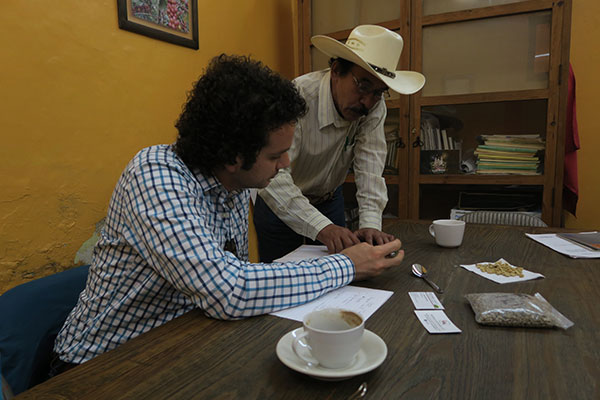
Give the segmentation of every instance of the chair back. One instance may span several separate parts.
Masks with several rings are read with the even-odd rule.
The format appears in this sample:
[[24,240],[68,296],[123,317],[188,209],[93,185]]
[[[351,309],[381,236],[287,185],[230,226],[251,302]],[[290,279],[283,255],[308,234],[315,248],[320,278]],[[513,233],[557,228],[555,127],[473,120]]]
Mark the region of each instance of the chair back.
[[524,213],[503,211],[476,211],[462,215],[459,219],[468,223],[504,225],[537,227],[547,227],[546,223],[538,217]]
[[0,328],[0,343],[1,373],[15,395],[47,379],[50,365],[54,341],[66,318],[77,302],[79,294],[85,286],[89,265],[77,267],[23,284],[9,290],[0,296],[0,314],[2,321]]

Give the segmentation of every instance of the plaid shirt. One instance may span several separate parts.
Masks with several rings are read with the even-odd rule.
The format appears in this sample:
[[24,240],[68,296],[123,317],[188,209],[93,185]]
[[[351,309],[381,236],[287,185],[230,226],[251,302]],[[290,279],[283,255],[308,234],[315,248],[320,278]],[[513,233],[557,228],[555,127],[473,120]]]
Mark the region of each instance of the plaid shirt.
[[[317,259],[291,263],[255,264],[248,263],[248,243],[247,239],[249,194],[247,190],[229,192],[213,177],[193,174],[168,145],[158,145],[141,150],[128,165],[118,181],[111,200],[104,229],[96,246],[86,286],[58,335],[54,348],[64,362],[82,363],[130,339],[198,307],[208,316],[220,319],[235,319],[262,314],[302,304],[351,282],[354,276],[353,264],[348,257],[339,254]],[[225,248],[233,242],[237,251],[237,257]]]

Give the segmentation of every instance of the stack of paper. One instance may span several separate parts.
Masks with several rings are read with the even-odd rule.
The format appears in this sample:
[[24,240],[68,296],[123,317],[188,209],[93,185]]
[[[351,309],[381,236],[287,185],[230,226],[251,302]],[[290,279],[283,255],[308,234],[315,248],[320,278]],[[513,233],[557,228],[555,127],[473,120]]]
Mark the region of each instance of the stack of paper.
[[[555,233],[539,234],[532,234],[526,233],[526,236],[560,253],[568,256],[572,258],[600,258],[600,251],[590,249],[589,247],[580,245],[570,240],[563,239]],[[590,232],[594,234],[598,232]]]
[[540,175],[540,152],[544,150],[545,144],[539,135],[483,135],[479,138],[482,143],[477,148],[474,153],[478,156],[477,169],[477,174],[507,174],[530,175]]

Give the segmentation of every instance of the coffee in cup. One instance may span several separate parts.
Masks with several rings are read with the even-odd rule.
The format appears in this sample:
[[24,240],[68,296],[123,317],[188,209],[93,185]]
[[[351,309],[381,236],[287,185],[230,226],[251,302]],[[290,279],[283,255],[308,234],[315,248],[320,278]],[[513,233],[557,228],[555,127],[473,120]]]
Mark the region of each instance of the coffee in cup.
[[465,227],[465,223],[464,221],[449,219],[440,219],[433,221],[429,228],[430,233],[435,239],[436,244],[443,247],[457,247],[461,245],[463,239]]
[[[354,360],[356,355],[360,349],[364,328],[364,320],[359,314],[346,310],[334,308],[312,311],[304,317],[303,322],[304,331],[294,338],[292,345],[293,350],[297,356],[309,364],[317,364],[326,368],[334,369],[348,367]],[[313,358],[307,356],[307,351]]]

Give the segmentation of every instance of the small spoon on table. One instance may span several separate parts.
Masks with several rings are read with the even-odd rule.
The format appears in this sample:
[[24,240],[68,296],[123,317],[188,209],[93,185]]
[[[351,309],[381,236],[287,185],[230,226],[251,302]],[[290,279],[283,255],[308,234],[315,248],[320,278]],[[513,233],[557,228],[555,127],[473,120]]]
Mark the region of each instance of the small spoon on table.
[[417,263],[413,264],[412,265],[412,273],[416,276],[420,278],[422,278],[433,288],[439,293],[442,294],[443,290],[437,285],[431,281],[427,278],[427,271],[425,267]]

